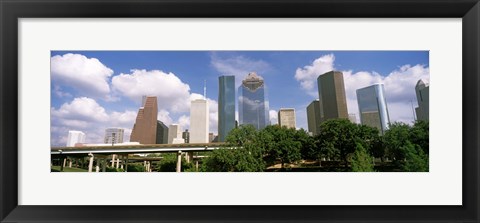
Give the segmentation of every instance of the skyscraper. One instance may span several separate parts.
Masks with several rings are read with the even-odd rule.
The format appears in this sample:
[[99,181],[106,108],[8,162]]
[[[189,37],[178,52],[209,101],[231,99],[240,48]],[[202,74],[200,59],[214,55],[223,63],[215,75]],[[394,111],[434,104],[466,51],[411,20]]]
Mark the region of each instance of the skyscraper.
[[139,109],[134,126],[133,127],[130,139],[131,142],[138,142],[142,144],[156,144],[156,140],[157,120],[158,109],[157,104],[157,96],[148,96],[145,101],[144,106]]
[[419,80],[416,85],[415,88],[418,105],[419,106],[415,109],[417,117],[417,120],[421,120],[428,121],[429,119],[429,84],[424,82],[423,80]]
[[320,116],[320,104],[319,99],[317,99],[313,101],[307,106],[307,115],[308,127],[308,131],[312,133],[314,135],[318,135],[320,132],[320,125],[321,121]]
[[76,143],[84,143],[86,134],[80,131],[72,131],[72,130],[68,132],[68,137],[66,145],[68,147],[74,147]]
[[380,132],[383,135],[388,128],[389,122],[390,122],[389,117],[388,109],[385,97],[384,88],[384,84],[375,84],[370,86],[356,90],[358,104],[360,116],[361,124],[377,128]]
[[226,137],[231,130],[235,127],[235,76],[219,76],[219,85],[218,108],[218,137],[220,142],[224,142]]
[[176,138],[178,142],[178,139],[183,139],[182,136],[182,127],[177,124],[171,124],[170,126],[169,124],[168,139],[168,144],[173,144]]
[[185,143],[189,143],[190,135],[190,134],[187,128],[182,134],[182,138],[183,138]]
[[168,144],[168,136],[169,130],[167,126],[161,121],[157,120],[157,125],[156,140],[156,144]]
[[205,99],[198,99],[191,102],[190,115],[190,143],[208,143],[209,137],[208,138],[209,128],[209,114],[208,101]]
[[109,144],[114,144],[123,143],[124,129],[122,128],[116,128],[110,127],[112,128],[107,128],[105,131],[104,139],[104,143]]
[[321,122],[331,119],[336,119],[341,118],[348,119],[348,113],[347,109],[345,89],[343,75],[341,72],[335,71],[331,71],[320,75],[317,79],[318,88],[319,96],[319,100],[320,114]]
[[266,86],[263,79],[254,72],[250,72],[247,76],[242,82],[242,85],[238,88],[239,96],[238,100],[239,108],[239,125],[245,125],[249,124],[254,126],[257,129],[261,129],[268,125],[269,121],[269,102],[268,102]]
[[291,108],[281,108],[278,112],[278,124],[281,126],[285,126],[288,128],[296,128],[296,122],[295,109]]

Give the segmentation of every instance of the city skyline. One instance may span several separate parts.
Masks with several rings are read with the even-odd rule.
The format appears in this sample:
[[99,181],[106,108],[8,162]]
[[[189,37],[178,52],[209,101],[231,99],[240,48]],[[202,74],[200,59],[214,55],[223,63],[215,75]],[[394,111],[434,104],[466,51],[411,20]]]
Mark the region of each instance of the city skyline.
[[417,106],[414,87],[419,78],[429,82],[428,51],[397,51],[393,52],[373,51],[226,51],[219,52],[203,51],[184,52],[119,51],[77,51],[67,52],[53,51],[51,61],[52,90],[51,99],[52,146],[65,144],[68,130],[85,131],[87,143],[101,142],[106,128],[116,126],[126,129],[124,141],[128,141],[138,108],[141,104],[142,95],[154,95],[158,97],[158,120],[168,124],[177,123],[185,129],[189,129],[189,113],[190,101],[203,98],[203,79],[207,84],[207,98],[209,106],[210,132],[217,134],[218,113],[218,77],[224,75],[234,75],[236,88],[250,71],[256,72],[265,79],[268,86],[270,123],[277,124],[277,111],[283,107],[293,107],[297,112],[297,128],[307,129],[306,106],[319,96],[315,84],[318,75],[333,70],[339,70],[344,74],[348,113],[355,113],[358,121],[359,117],[355,90],[379,82],[385,83],[385,91],[392,121],[400,121],[408,123],[413,122],[412,109],[412,101]]

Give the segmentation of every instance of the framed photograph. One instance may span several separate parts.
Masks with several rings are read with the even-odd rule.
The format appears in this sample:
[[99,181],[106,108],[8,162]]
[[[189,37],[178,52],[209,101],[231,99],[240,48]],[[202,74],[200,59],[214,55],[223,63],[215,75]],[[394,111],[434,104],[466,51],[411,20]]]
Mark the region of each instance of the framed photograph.
[[479,1],[320,1],[167,1],[0,1],[1,62],[0,163],[1,181],[0,218],[2,222],[91,222],[95,221],[134,222],[277,222],[281,221],[308,222],[479,222],[479,196],[478,107]]

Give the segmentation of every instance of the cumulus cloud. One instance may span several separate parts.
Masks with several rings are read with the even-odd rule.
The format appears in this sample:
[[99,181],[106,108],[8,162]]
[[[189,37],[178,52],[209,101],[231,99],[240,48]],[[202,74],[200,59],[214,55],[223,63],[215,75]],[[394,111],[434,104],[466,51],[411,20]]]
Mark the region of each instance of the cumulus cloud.
[[[415,86],[418,80],[422,79],[429,83],[430,76],[429,67],[425,65],[419,64],[413,66],[406,64],[387,74],[382,75],[374,71],[359,71],[355,72],[351,70],[342,71],[344,79],[348,111],[356,115],[359,120],[359,112],[356,94],[356,90],[362,88],[369,86],[376,83],[384,83],[385,95],[390,116],[390,122],[399,121],[407,123],[411,123],[414,119],[412,113],[412,102],[415,107],[416,105]],[[297,68],[295,77],[307,94],[318,97],[318,91],[316,85],[316,78],[320,75],[331,70],[335,70],[335,59],[334,55],[329,54],[316,59],[311,65],[307,65],[302,68]]]
[[268,71],[272,67],[268,63],[262,60],[255,60],[239,55],[227,57],[222,57],[216,53],[211,53],[211,65],[222,75],[231,75],[235,76],[236,87],[240,86],[242,80],[246,77],[248,73],[253,72],[257,72],[260,76],[264,73]]
[[131,74],[126,74],[122,73],[112,78],[112,86],[114,90],[134,101],[140,103],[143,95],[157,96],[159,109],[162,109],[175,112],[185,112],[189,109],[187,100],[190,96],[190,89],[189,85],[184,83],[173,73],[168,73],[158,70],[153,70],[149,71],[145,70],[131,70]]
[[104,108],[102,107],[93,99],[85,97],[75,98],[72,102],[68,103],[64,103],[59,109],[52,108],[51,113],[53,117],[57,117],[65,119],[85,121],[90,121],[103,122],[107,120],[108,116],[106,113]]
[[51,107],[51,146],[64,146],[66,142],[69,130],[76,130],[84,132],[86,135],[86,143],[102,143],[103,141],[105,129],[109,127],[117,127],[124,128],[124,141],[129,141],[131,130],[136,117],[137,112],[127,110],[123,112],[114,111],[108,112],[92,98],[83,97],[79,98],[75,98],[70,102],[65,103],[58,108]]
[[170,116],[170,112],[169,112],[166,110],[162,109],[158,112],[157,116],[157,120],[162,121],[166,126],[170,126],[168,125],[173,124],[173,120]]
[[310,95],[314,96],[318,96],[317,87],[317,77],[322,74],[330,71],[334,70],[334,62],[335,58],[333,54],[330,54],[317,58],[311,65],[307,65],[302,68],[297,68],[295,75],[295,79],[300,82],[303,89]]
[[415,85],[420,78],[429,82],[429,68],[424,65],[417,65],[413,66],[409,65],[404,65],[384,76],[381,75],[375,72],[365,72],[365,71],[353,73],[352,71],[343,71],[347,100],[348,112],[356,114],[357,119],[360,119],[356,94],[356,90],[377,83],[384,83],[385,94],[391,123],[392,122],[398,121],[410,124],[414,119],[412,113],[412,102],[416,107]]
[[88,58],[80,54],[73,54],[69,53],[62,56],[58,55],[51,57],[51,78],[54,83],[61,84],[73,88],[83,95],[95,98],[110,99],[109,95],[110,91],[109,81],[109,77],[113,74],[113,70],[112,70],[103,64],[96,58]]

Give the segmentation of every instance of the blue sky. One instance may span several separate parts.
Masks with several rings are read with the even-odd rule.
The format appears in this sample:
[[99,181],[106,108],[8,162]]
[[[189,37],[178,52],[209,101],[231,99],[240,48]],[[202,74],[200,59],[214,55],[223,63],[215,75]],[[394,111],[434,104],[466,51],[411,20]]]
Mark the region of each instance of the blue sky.
[[318,96],[315,77],[331,70],[343,71],[347,96],[348,113],[355,113],[359,122],[355,90],[379,82],[384,83],[391,121],[413,122],[412,105],[417,107],[414,87],[419,78],[429,81],[429,51],[52,51],[51,56],[51,91],[52,145],[64,145],[69,130],[79,130],[85,132],[87,143],[100,143],[103,137],[103,130],[108,127],[122,127],[126,129],[125,138],[128,139],[143,94],[157,95],[159,99],[159,119],[168,124],[179,123],[184,129],[189,127],[189,101],[202,96],[204,79],[207,83],[207,97],[210,103],[210,132],[217,132],[218,75],[235,75],[237,88],[247,73],[253,71],[263,77],[268,88],[272,123],[276,123],[276,111],[281,108],[296,108],[297,127],[307,129],[306,114],[306,106]]

